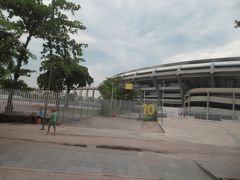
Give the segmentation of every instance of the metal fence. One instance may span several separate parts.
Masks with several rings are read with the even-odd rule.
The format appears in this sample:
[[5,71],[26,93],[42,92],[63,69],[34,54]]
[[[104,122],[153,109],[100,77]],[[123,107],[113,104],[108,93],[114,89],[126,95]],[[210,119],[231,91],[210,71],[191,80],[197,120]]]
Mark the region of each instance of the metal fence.
[[13,91],[12,102],[12,111],[7,111],[7,106],[9,95],[12,90],[0,89],[0,113],[19,115],[31,116],[37,112],[40,108],[47,109],[46,113],[46,117],[49,117],[50,112],[52,108],[56,108],[58,111],[58,118],[61,122],[76,121],[85,118],[102,115],[103,116],[111,116],[123,118],[138,119],[144,119],[144,107],[143,102],[139,101],[113,100],[105,100],[89,98],[84,98],[75,94],[58,93],[38,90],[36,91],[29,91],[17,90]]
[[140,101],[136,101],[118,100],[102,100],[102,106],[101,115],[106,116],[111,116],[124,118],[135,119],[143,119],[143,103]]
[[[143,102],[139,101],[113,100],[107,100],[88,98],[84,98],[74,93],[68,95],[65,93],[58,93],[38,90],[32,91],[23,91],[18,90],[12,91],[13,90],[0,89],[0,113],[29,116],[32,116],[37,113],[41,107],[44,111],[46,108],[46,117],[48,118],[50,114],[51,108],[56,108],[58,112],[58,118],[60,122],[76,121],[81,119],[86,118],[97,116],[111,116],[123,118],[136,119],[151,119],[151,116],[146,117],[146,113],[144,116],[144,106]],[[12,101],[12,108],[10,112],[7,108],[8,99],[11,92],[13,92]],[[150,107],[150,110],[157,114],[158,108],[156,103],[153,108]]]
[[217,113],[214,113],[200,112],[186,111],[185,114],[185,116],[188,116],[192,117],[196,119],[213,120],[217,121],[226,120],[240,120],[240,116],[238,115],[230,115],[222,114],[221,112]]
[[[145,106],[142,101],[111,100],[105,100],[89,98],[85,98],[74,93],[67,94],[63,92],[59,93],[52,92],[39,90],[32,91],[28,91],[18,90],[12,91],[5,89],[0,89],[0,113],[3,113],[16,115],[33,116],[40,108],[47,109],[46,114],[47,119],[52,108],[56,108],[58,111],[58,118],[60,122],[76,121],[81,119],[86,118],[97,116],[111,116],[123,118],[136,119],[146,119],[146,116],[144,114]],[[154,104],[154,108],[158,114],[165,114],[172,117],[182,116],[191,117],[198,119],[217,120],[240,120],[240,116],[238,115],[233,116],[221,114],[221,112],[217,113],[198,112],[188,111],[184,112],[182,108],[176,108],[164,107],[163,109]],[[9,95],[13,91],[12,102],[13,111],[7,111],[6,107],[7,107]]]
[[[58,111],[58,118],[61,122],[66,121],[78,120],[83,118],[92,117],[100,114],[101,106],[101,101],[96,99],[88,98],[84,98],[75,94],[71,94],[67,95],[67,93],[59,93],[44,91],[39,90],[35,91],[12,90],[0,89],[0,113],[19,115],[31,116],[37,112],[40,108],[47,109],[46,113],[46,117],[49,117],[50,111],[52,108],[56,108]],[[13,91],[12,102],[12,110],[7,112],[7,107],[9,95]]]

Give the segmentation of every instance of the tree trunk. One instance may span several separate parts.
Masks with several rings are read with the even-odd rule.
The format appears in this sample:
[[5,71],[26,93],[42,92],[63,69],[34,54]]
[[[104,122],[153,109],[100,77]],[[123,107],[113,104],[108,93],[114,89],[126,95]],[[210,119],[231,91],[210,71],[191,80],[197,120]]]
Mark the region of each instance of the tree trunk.
[[[19,72],[22,65],[23,58],[23,54],[21,54],[19,58],[17,60],[17,64],[14,74],[14,78],[12,86],[10,90],[9,89],[9,94],[7,104],[6,108],[5,106],[5,111],[8,112],[12,112],[14,108],[13,107],[13,103],[12,103],[14,92],[15,91],[17,82],[20,76]],[[29,36],[28,36],[26,41],[23,47],[26,49],[27,49],[27,47],[31,39],[32,35],[30,33]]]
[[60,113],[59,109],[60,101],[60,97],[59,99],[60,92],[56,92],[56,100],[55,105],[57,113],[58,111],[57,121],[58,123],[59,117],[59,111]]
[[65,100],[65,105],[63,105],[67,108],[68,107],[69,93],[70,92],[66,92],[65,97],[66,95]]
[[8,97],[7,106],[5,107],[5,111],[8,112],[12,112],[13,110],[13,105],[12,101],[14,93],[14,89],[10,89],[8,90],[9,94]]
[[65,117],[65,113],[66,109],[68,106],[68,93],[69,95],[68,90],[65,94],[64,101],[65,99],[64,105],[62,117],[61,124],[63,124],[63,121]]
[[55,92],[56,94],[56,99],[55,106],[58,110],[59,107],[60,101],[59,95],[61,94],[59,92]]

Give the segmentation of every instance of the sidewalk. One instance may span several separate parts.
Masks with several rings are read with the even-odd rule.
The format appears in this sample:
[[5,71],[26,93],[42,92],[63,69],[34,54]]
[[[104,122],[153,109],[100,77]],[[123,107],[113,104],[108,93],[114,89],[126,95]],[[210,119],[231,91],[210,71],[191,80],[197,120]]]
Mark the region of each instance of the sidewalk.
[[[88,125],[80,128],[76,123],[74,126],[66,125],[57,127],[57,134],[55,137],[52,133],[45,135],[46,131],[40,131],[40,126],[25,124],[0,124],[0,139],[2,145],[6,144],[6,148],[10,147],[10,142],[15,141],[25,143],[44,143],[54,147],[58,145],[65,149],[70,148],[75,148],[84,147],[88,151],[94,149],[121,153],[146,154],[150,157],[152,153],[161,158],[174,159],[182,161],[186,161],[195,162],[202,170],[210,173],[213,177],[234,178],[240,178],[238,171],[240,165],[239,126],[240,122],[216,122],[188,119],[164,119],[163,129],[167,132],[164,134],[157,129],[157,124],[151,123],[143,124],[139,125],[138,122],[132,122],[124,125],[129,127],[125,130],[123,125],[118,129],[119,122],[110,125],[108,124],[108,129],[104,129],[101,122],[93,128]],[[162,160],[156,164],[163,163],[161,167],[165,169],[165,165]],[[90,177],[86,176],[86,179],[93,179],[96,177]],[[12,157],[18,152],[13,151]],[[107,119],[109,124],[113,119]],[[170,163],[170,166],[176,167],[176,165]],[[168,174],[166,177],[170,178],[172,176]],[[123,123],[128,123],[125,119]],[[5,166],[1,166],[3,169]]]
[[239,169],[240,165],[240,161],[234,163],[230,163],[225,161],[218,161],[214,160],[216,161],[198,161],[196,162],[203,170],[204,171],[211,177],[217,179],[232,179],[232,180],[236,179],[240,179],[240,173]]
[[85,145],[106,146],[113,147],[123,147],[139,149],[139,151],[147,151],[163,153],[168,154],[174,154],[178,153],[183,154],[198,154],[207,155],[224,156],[224,155],[240,157],[240,147],[236,146],[224,146],[224,149],[220,146],[212,145],[205,145],[193,143],[185,141],[170,141],[166,135],[162,135],[162,139],[155,139],[156,133],[154,133],[154,138],[151,139],[152,133],[146,138],[142,138],[142,136],[136,135],[131,135],[136,132],[121,130],[116,131],[110,130],[96,129],[76,127],[67,126],[61,127],[57,127],[57,135],[53,137],[53,132],[48,135],[45,135],[46,131],[39,130],[41,126],[34,125],[0,124],[0,138],[5,139],[9,139],[24,140],[36,142],[44,142],[61,144],[68,145],[74,145],[78,146]]
[[78,147],[58,145],[54,145],[46,143],[41,143],[18,141],[9,140],[7,145],[0,142],[0,167],[5,168],[30,169],[34,169],[38,171],[44,171],[53,172],[61,174],[66,173],[73,173],[83,175],[89,175],[93,174],[101,177],[109,176],[116,177],[116,179],[122,179],[120,177],[127,177],[135,179],[139,178],[154,179],[191,180],[189,179],[204,180],[211,180],[206,173],[205,173],[191,160],[180,159],[168,157],[162,157],[157,153],[141,152],[117,150],[113,150],[90,147]]
[[121,180],[149,180],[149,178],[136,178],[128,177],[110,176],[105,176],[85,174],[73,173],[64,173],[44,171],[35,170],[25,169],[5,168],[1,168],[0,166],[0,179],[9,180],[56,180],[67,180],[65,179],[74,180]]
[[[240,121],[220,121],[200,120],[191,118],[171,117],[167,117],[169,118],[164,118],[163,122],[163,126],[162,126],[166,133],[166,139],[169,139],[171,141],[184,141],[201,144],[217,145],[222,146],[233,146],[240,147]],[[158,121],[160,125],[161,123],[160,118]],[[160,135],[158,139],[163,139]]]

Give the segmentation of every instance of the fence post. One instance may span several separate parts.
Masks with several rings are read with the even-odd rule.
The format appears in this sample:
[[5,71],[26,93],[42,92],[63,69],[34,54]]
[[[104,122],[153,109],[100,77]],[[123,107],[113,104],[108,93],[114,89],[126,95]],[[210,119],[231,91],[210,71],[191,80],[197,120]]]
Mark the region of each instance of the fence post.
[[86,116],[88,119],[89,115],[89,99],[87,99],[87,116]]
[[65,111],[67,103],[67,93],[68,95],[67,91],[64,96],[64,100],[63,109],[62,119],[61,124],[63,124],[64,117],[65,115]]
[[81,105],[80,112],[80,119],[82,119],[82,114],[83,112],[82,107],[84,100],[85,99],[81,99],[81,102],[80,107]]
[[74,93],[73,106],[73,121],[75,121],[75,101],[76,95],[74,91]]
[[41,130],[45,130],[45,124],[46,120],[47,108],[49,96],[49,90],[48,90],[45,103],[44,112],[44,117],[42,126]]

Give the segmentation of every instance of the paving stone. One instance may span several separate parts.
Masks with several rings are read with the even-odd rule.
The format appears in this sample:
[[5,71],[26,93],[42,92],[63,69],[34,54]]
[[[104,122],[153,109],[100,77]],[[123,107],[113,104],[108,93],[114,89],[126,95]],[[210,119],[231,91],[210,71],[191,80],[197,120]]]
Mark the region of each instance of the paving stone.
[[96,174],[98,174],[103,175],[104,173],[102,172],[104,172],[103,168],[91,168],[91,173]]
[[9,147],[7,145],[0,149],[0,166],[9,166],[13,167],[37,169],[53,171],[61,171],[96,174],[109,175],[129,176],[149,178],[166,179],[190,179],[198,180],[207,179],[205,175],[192,161],[188,161],[159,157],[159,155],[155,153],[146,153],[142,152],[140,157],[138,153],[128,153],[121,151],[108,150],[103,153],[97,149],[92,151],[86,148],[82,151],[75,147],[68,147],[59,145],[55,148],[50,144],[40,144],[36,143],[30,142],[25,144],[14,144]]
[[78,172],[78,170],[79,168],[75,166],[68,166],[64,169],[68,172]]
[[162,175],[163,180],[164,179],[179,180],[189,180],[187,179],[192,180],[192,179],[196,180],[212,180],[211,178],[204,174],[201,175],[197,174],[187,174],[179,173],[171,172],[167,173],[165,171]]
[[116,169],[112,168],[103,168],[103,174],[106,175],[116,175]]
[[89,167],[81,166],[79,167],[77,172],[82,173],[91,173],[91,169]]
[[140,174],[138,170],[128,169],[128,174],[129,176],[138,177],[140,176]]
[[125,169],[123,168],[116,168],[116,175],[123,176],[129,175],[128,174],[128,172],[126,168]]

